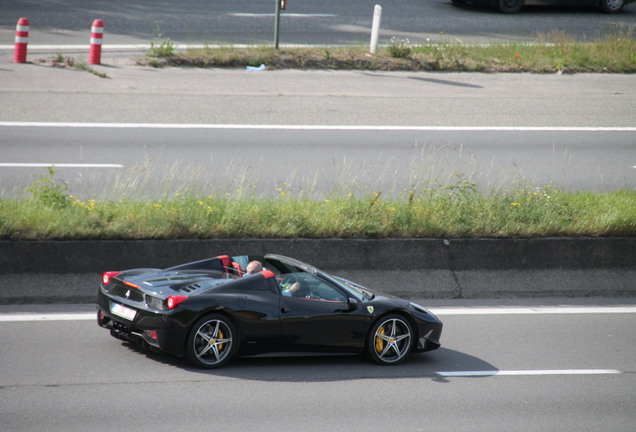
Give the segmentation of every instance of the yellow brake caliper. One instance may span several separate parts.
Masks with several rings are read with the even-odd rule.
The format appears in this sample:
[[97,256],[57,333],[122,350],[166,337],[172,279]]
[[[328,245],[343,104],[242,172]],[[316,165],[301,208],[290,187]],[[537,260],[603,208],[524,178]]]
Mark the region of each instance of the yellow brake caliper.
[[384,340],[380,337],[377,336],[386,334],[383,326],[377,330],[375,344],[376,352],[380,353],[383,351],[384,347]]
[[[218,339],[222,339],[224,338],[224,334],[223,334],[222,330],[219,329],[218,334]],[[220,352],[222,349],[224,344],[219,344],[218,349]]]
[[[217,342],[217,340],[223,339],[224,335],[222,331],[219,328],[218,333],[216,338],[212,338],[209,340],[209,344],[212,345],[216,344]],[[218,351],[221,351],[223,347],[224,344],[222,343],[218,345]]]

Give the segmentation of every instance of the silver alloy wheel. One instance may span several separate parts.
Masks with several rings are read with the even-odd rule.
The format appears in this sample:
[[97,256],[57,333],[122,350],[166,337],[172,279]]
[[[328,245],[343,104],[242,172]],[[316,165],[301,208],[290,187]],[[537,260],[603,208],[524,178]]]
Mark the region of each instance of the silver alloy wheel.
[[370,348],[377,359],[379,363],[388,364],[396,363],[400,361],[410,352],[412,335],[410,325],[402,318],[395,316],[391,316],[380,324],[375,327],[375,331],[372,340],[372,345]]
[[196,331],[193,337],[193,346],[194,354],[201,363],[210,366],[218,365],[229,356],[232,350],[233,338],[233,331],[223,319],[215,318],[206,321],[201,324]]

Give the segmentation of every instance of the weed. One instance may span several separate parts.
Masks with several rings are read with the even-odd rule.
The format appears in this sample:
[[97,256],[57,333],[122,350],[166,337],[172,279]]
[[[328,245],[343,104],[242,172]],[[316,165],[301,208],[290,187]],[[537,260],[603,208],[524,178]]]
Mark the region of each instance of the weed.
[[76,68],[74,69],[85,71],[90,73],[101,78],[112,79],[106,74],[98,72],[84,62],[82,61],[76,60],[72,57],[65,57],[62,53],[57,53],[51,61],[51,65],[54,67],[69,68]]
[[98,72],[84,62],[78,61],[73,64],[73,67],[79,70],[82,70],[90,73],[101,78],[108,79],[112,79],[106,74]]
[[147,57],[167,57],[175,55],[176,51],[176,45],[168,38],[163,38],[160,27],[158,22],[155,22],[155,28],[154,39],[163,39],[157,44],[155,44],[155,40],[151,41],[149,50],[147,52]]
[[409,57],[412,51],[409,39],[407,38],[401,38],[393,37],[389,40],[387,49],[390,56],[394,58],[404,59]]
[[168,57],[174,55],[176,51],[176,45],[168,38],[162,41],[157,45],[151,40],[149,51],[148,49],[147,56],[152,57]]
[[70,190],[67,182],[66,181],[55,178],[55,172],[53,167],[48,167],[48,176],[39,176],[26,190],[30,192],[36,201],[48,207],[55,209],[64,209],[72,205],[72,200],[67,194]]

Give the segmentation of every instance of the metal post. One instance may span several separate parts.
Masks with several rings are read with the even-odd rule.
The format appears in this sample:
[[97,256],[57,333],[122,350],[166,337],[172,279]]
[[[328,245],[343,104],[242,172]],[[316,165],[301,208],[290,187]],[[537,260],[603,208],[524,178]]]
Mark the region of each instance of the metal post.
[[377,48],[378,42],[378,38],[380,25],[382,12],[382,7],[379,5],[375,5],[374,10],[374,14],[373,18],[371,38],[370,45],[370,54],[374,54]]
[[275,0],[276,4],[275,15],[275,49],[278,50],[279,48],[279,43],[280,21],[281,0]]

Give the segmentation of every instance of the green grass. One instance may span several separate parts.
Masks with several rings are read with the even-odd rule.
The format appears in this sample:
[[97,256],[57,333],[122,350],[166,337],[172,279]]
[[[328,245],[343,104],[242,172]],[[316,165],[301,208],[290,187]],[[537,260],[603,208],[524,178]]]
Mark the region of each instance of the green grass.
[[324,199],[313,199],[278,188],[274,197],[262,198],[242,195],[217,197],[211,196],[180,195],[155,201],[111,200],[81,200],[71,195],[66,183],[55,178],[53,170],[49,170],[49,176],[42,176],[29,187],[30,197],[21,199],[0,199],[0,239],[161,239],[184,238],[309,238],[330,237],[353,238],[410,237],[490,237],[494,238],[562,236],[636,236],[636,191],[619,191],[607,193],[579,192],[565,192],[549,186],[520,185],[507,189],[481,191],[472,183],[459,177],[454,183],[415,190],[407,190],[395,197],[385,198],[380,191],[362,197],[351,194],[334,194]]
[[347,46],[282,48],[277,50],[272,46],[258,46],[246,48],[218,47],[190,48],[181,53],[171,50],[160,56],[155,48],[148,52],[148,57],[140,62],[157,66],[162,65],[208,67],[238,67],[266,65],[269,69],[286,68],[317,69],[343,69],[423,71],[510,72],[556,73],[599,72],[636,73],[636,27],[625,28],[618,26],[614,33],[589,42],[577,42],[562,32],[556,31],[546,35],[540,35],[534,44],[514,43],[498,43],[486,45],[468,45],[460,43],[443,43],[412,45],[405,39],[393,38],[371,55],[366,46]]

